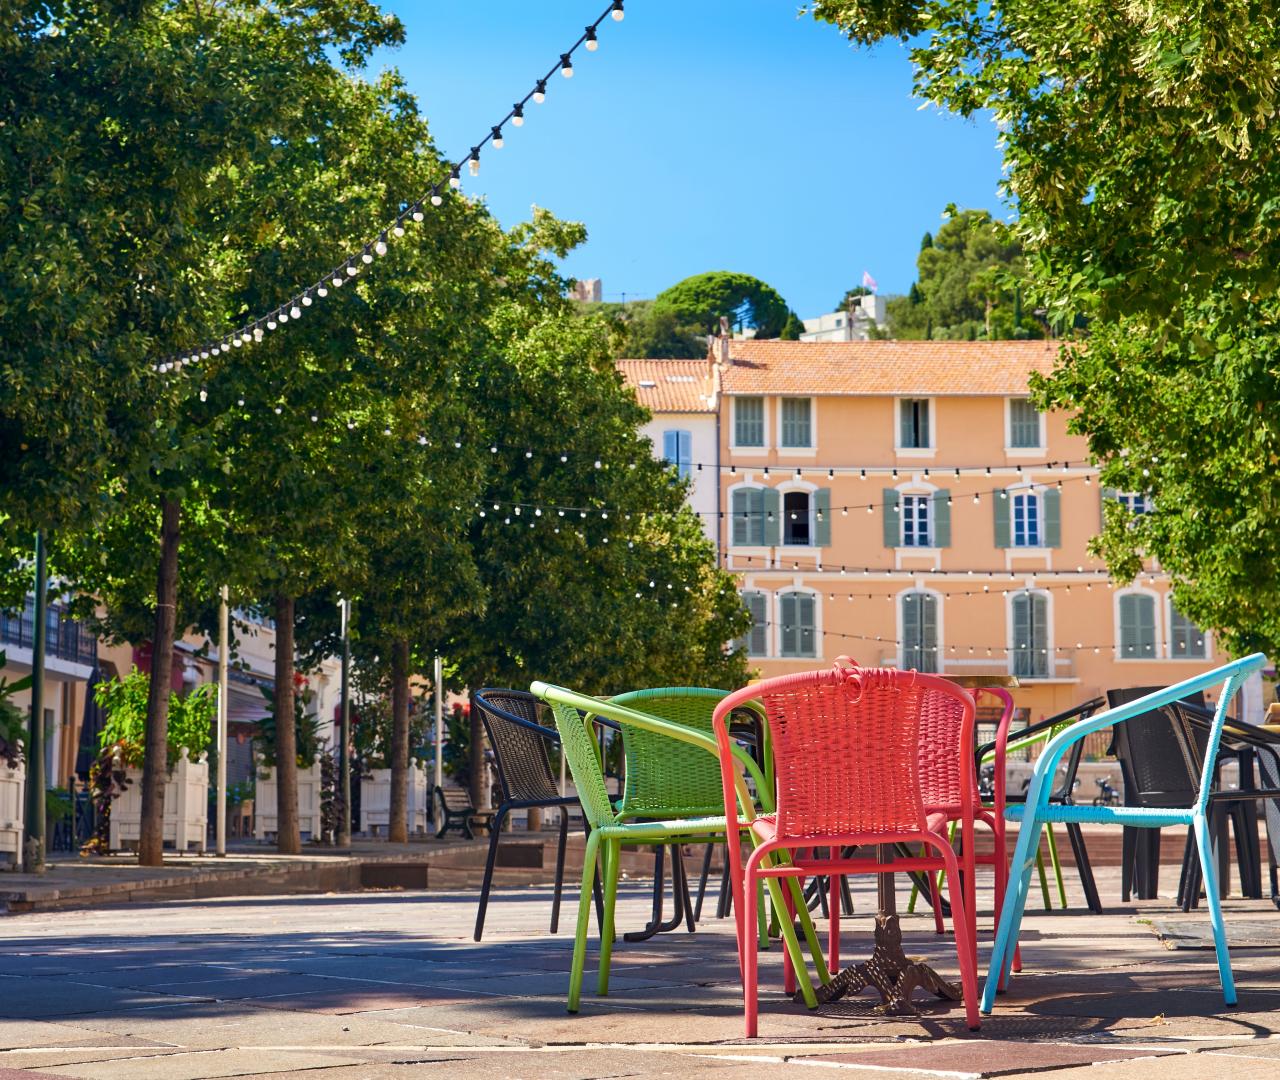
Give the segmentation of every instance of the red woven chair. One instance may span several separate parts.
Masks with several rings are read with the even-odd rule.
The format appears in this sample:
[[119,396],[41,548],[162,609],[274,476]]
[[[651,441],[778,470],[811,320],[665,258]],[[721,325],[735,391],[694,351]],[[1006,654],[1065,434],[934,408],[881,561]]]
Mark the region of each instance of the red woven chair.
[[[978,1029],[974,911],[974,828],[976,796],[972,770],[974,705],[970,694],[939,677],[888,669],[862,669],[841,656],[833,669],[777,677],[741,689],[719,702],[713,722],[721,757],[730,864],[744,993],[746,1037],[757,1035],[757,943],[755,933],[758,882],[825,874],[835,883],[845,875],[893,870],[945,870],[953,899],[951,907],[968,1027]],[[734,708],[752,699],[763,703],[770,727],[777,792],[776,812],[741,819],[735,794],[736,764],[731,749],[726,720]],[[884,863],[875,858],[840,858],[840,848],[897,843],[921,844],[921,855]],[[960,819],[962,851],[957,855],[944,833],[952,814]],[[838,921],[832,913],[830,950],[832,967],[838,962]],[[740,835],[745,828],[755,849],[743,865]],[[833,856],[818,857],[817,850],[826,848]]]

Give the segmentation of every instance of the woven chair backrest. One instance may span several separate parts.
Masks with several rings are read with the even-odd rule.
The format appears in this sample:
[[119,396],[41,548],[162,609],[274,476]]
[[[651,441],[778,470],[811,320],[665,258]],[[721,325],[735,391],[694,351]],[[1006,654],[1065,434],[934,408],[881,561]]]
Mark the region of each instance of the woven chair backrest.
[[518,690],[486,688],[473,695],[473,703],[479,710],[494,756],[504,801],[511,802],[559,799],[558,780],[553,771],[549,751],[549,738],[521,724],[520,720],[553,730],[553,721],[548,708],[532,694]]
[[763,702],[771,732],[777,790],[777,830],[779,837],[795,838],[923,832],[926,827],[926,805],[960,804],[960,780],[972,773],[973,701],[962,689],[935,677],[890,669],[846,669],[805,673],[768,680],[750,688]]
[[[1155,709],[1121,722],[1114,727],[1112,750],[1124,767],[1126,806],[1161,808],[1180,808],[1192,806],[1197,800],[1200,778],[1198,765],[1209,737],[1202,732],[1195,735],[1198,745],[1197,761],[1192,759],[1177,722],[1164,709]],[[1108,707],[1115,708],[1156,692],[1161,687],[1140,687],[1107,690]],[[1192,704],[1203,705],[1203,693],[1197,693],[1187,698]]]
[[583,714],[576,707],[553,701],[548,703],[552,711],[578,799],[588,823],[593,828],[612,823],[615,819],[615,813],[607,789],[594,736]]
[[[719,759],[701,748],[622,723],[626,771],[621,810],[622,816],[666,818],[724,813]],[[630,692],[610,698],[612,702],[713,736],[712,720],[716,705],[729,693],[721,690],[693,687],[667,687]]]

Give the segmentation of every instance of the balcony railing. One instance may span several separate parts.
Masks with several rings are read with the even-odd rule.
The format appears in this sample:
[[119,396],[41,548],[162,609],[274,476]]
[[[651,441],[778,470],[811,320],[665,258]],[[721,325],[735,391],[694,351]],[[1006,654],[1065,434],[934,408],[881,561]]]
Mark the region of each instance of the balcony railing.
[[[46,655],[90,667],[96,665],[97,653],[96,639],[83,625],[68,615],[62,605],[54,603],[48,606],[46,614]],[[0,645],[13,645],[26,648],[34,648],[35,608],[34,598],[29,596],[22,611],[17,614],[0,613]]]

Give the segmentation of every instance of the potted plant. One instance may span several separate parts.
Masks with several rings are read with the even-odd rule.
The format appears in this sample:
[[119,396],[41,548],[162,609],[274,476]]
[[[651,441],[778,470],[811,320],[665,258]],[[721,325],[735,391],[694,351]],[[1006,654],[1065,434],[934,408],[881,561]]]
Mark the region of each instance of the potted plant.
[[[302,675],[295,677],[294,718],[297,756],[294,765],[298,772],[298,815],[300,832],[319,842],[324,835],[323,810],[324,779],[321,762],[323,747],[319,734],[319,717],[306,711],[315,696]],[[275,738],[277,719],[274,713],[274,696],[270,691],[260,688],[267,703],[268,715],[258,722],[258,732],[254,737],[255,757],[257,761],[254,836],[261,841],[274,836],[278,828],[278,793],[276,743]]]
[[[100,754],[90,771],[91,794],[98,813],[98,827],[94,838],[85,846],[88,851],[119,850],[140,837],[142,804],[141,787],[145,723],[149,677],[135,668],[127,676],[99,684],[95,695],[108,716],[99,737]],[[183,696],[170,694],[167,734],[168,776],[165,783],[163,837],[181,852],[193,845],[204,852],[207,832],[208,749],[216,706],[216,685],[204,683]]]
[[[8,854],[15,865],[21,860],[23,833],[23,814],[25,787],[24,749],[26,734],[26,720],[21,709],[13,703],[12,698],[32,684],[28,676],[11,683],[0,676],[0,854]],[[4,653],[0,651],[0,669],[4,666],[6,658]]]

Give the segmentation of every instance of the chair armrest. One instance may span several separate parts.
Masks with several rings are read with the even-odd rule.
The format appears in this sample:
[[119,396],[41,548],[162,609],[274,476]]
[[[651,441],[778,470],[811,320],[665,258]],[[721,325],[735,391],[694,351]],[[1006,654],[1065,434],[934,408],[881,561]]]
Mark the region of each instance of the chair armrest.
[[[1215,716],[1214,732],[1206,749],[1206,760],[1214,760],[1217,754],[1218,738],[1230,700],[1246,678],[1266,665],[1265,654],[1256,653],[1077,722],[1050,739],[1034,766],[1026,800],[1027,806],[1040,807],[1046,802],[1051,792],[1051,779],[1064,752],[1074,743],[1097,731],[1104,730],[1131,718],[1176,702],[1190,694],[1223,684]],[[1202,797],[1207,797],[1207,785],[1202,783]],[[1028,811],[1027,821],[1033,812]]]
[[[719,760],[719,749],[715,739],[705,733],[622,706],[539,681],[531,683],[531,692],[544,700],[579,709],[594,721],[598,717],[617,725],[628,725],[702,748]],[[771,795],[757,764],[743,751],[736,746],[731,749],[755,780],[761,800],[771,799]],[[746,797],[745,785],[739,791],[740,797]]]
[[[1107,704],[1101,696],[1084,703],[1010,733],[1006,743],[1006,751],[1021,749],[1046,741],[1051,737],[1053,729],[1076,716],[1086,718]],[[981,745],[976,752],[980,760],[984,762],[994,756],[996,741]]]

